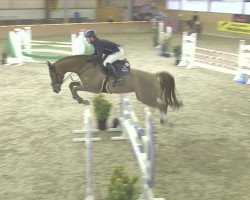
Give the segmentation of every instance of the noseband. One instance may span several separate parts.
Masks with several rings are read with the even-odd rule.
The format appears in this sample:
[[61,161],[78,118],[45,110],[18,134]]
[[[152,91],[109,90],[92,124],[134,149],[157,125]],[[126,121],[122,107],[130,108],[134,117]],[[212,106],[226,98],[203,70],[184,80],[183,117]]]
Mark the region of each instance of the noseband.
[[73,80],[71,75],[74,73],[75,73],[79,76],[80,75],[78,75],[81,70],[82,66],[81,65],[77,72],[72,72],[65,78],[61,81],[59,81],[58,76],[56,72],[56,70],[54,64],[48,63],[49,66],[50,76],[52,80],[56,79],[55,82],[54,80],[52,84],[51,82],[51,86],[53,87],[57,87],[61,86],[64,82],[70,78],[71,78],[72,81],[76,81],[74,80]]
[[59,81],[58,78],[56,71],[56,69],[55,68],[51,69],[50,70],[50,76],[53,81],[54,79],[56,80],[52,82],[51,85],[52,87],[56,87],[60,86],[63,82]]

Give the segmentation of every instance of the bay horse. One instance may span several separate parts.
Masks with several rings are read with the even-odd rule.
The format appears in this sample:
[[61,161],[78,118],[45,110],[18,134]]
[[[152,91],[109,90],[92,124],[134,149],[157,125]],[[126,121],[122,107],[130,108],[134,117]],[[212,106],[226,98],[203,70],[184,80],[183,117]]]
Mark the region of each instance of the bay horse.
[[64,76],[68,72],[76,73],[80,79],[76,82],[74,81],[69,84],[73,99],[77,100],[78,103],[89,104],[89,102],[78,95],[77,91],[86,91],[92,93],[107,93],[111,94],[128,93],[134,92],[138,100],[149,107],[158,108],[160,112],[160,122],[164,125],[167,121],[167,111],[169,106],[173,108],[173,110],[178,109],[182,106],[182,101],[178,100],[175,85],[174,77],[169,72],[162,72],[154,74],[135,69],[131,69],[129,74],[122,77],[123,81],[123,84],[118,86],[114,86],[101,69],[100,65],[93,62],[87,62],[88,55],[76,55],[63,58],[53,63],[47,62],[48,67],[51,80],[51,85],[55,93],[60,93],[61,87],[65,80]]

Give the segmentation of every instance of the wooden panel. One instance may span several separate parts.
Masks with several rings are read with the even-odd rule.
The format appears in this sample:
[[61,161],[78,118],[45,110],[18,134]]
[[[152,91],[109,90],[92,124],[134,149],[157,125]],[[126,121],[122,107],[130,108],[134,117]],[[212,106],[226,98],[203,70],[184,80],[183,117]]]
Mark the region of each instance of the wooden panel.
[[12,9],[30,9],[34,8],[38,9],[45,8],[45,4],[44,0],[17,0],[13,2],[11,8]]
[[[0,9],[11,9],[9,10],[16,9],[31,9],[33,8],[38,9],[45,8],[45,0],[0,0]],[[68,9],[69,8],[75,9],[88,8],[96,8],[96,1],[94,0],[67,0]],[[64,0],[58,0],[58,4],[60,8],[63,8],[64,6]]]
[[[116,23],[89,23],[83,24],[85,23],[67,24],[53,24],[35,25],[31,25],[32,33],[33,37],[49,36],[58,35],[68,35],[70,39],[70,34],[75,32],[79,32],[79,30],[86,29],[84,30],[90,29],[94,29],[99,33],[97,34],[116,33],[140,33],[151,32],[151,27],[149,23],[145,22],[120,22]],[[0,26],[0,38],[5,38],[5,40],[8,36],[8,31],[14,30],[14,28],[19,27],[25,27],[23,26]]]
[[0,20],[13,20],[30,19],[43,19],[45,14],[43,9],[39,9],[41,10],[28,10],[30,11],[24,10],[2,10],[0,16]]
[[[96,1],[94,0],[68,0],[67,2],[68,8],[76,9],[85,8],[96,8]],[[60,6],[63,7],[63,0],[60,0]]]
[[111,18],[116,22],[124,21],[122,20],[124,19],[126,12],[125,14],[125,9],[122,7],[105,7],[101,8],[98,8],[97,11],[98,21],[103,22],[107,22],[109,18]]
[[9,9],[10,7],[10,1],[8,0],[0,0],[0,9]]

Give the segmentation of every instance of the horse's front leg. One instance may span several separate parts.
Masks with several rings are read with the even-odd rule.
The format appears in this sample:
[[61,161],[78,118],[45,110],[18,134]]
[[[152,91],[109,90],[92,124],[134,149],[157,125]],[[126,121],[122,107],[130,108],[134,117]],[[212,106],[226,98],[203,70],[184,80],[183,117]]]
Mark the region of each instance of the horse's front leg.
[[77,92],[80,91],[84,91],[85,87],[84,87],[79,83],[81,82],[72,82],[69,84],[69,88],[70,88],[73,99],[77,100],[79,104],[83,104],[88,105],[90,104],[88,100],[85,100],[79,96]]
[[81,86],[80,82],[71,82],[69,85],[69,86],[73,99],[76,99],[77,96],[74,96],[77,95],[77,94],[74,95],[73,92],[73,88],[76,87],[77,87]]

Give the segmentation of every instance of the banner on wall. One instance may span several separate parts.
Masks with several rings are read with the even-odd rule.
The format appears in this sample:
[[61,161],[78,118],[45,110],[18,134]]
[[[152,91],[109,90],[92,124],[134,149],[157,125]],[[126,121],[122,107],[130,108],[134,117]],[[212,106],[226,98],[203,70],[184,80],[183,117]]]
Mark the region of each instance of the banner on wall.
[[248,23],[240,23],[234,22],[222,21],[218,21],[217,25],[217,29],[221,31],[234,32],[239,33],[250,34],[250,24]]
[[59,0],[51,0],[49,1],[50,3],[50,9],[53,11],[58,11],[59,9]]
[[236,14],[234,14],[233,17],[233,21],[235,22],[246,23],[250,23],[250,15]]

